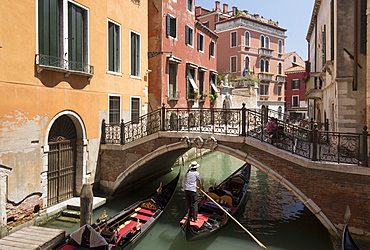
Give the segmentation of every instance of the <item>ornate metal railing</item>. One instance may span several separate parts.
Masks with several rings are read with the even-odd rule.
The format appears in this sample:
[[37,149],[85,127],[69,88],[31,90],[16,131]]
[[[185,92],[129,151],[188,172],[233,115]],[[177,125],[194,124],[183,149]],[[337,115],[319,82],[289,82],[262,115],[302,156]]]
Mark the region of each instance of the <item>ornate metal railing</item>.
[[73,73],[74,74],[81,74],[86,75],[91,77],[94,73],[94,67],[88,64],[80,62],[70,61],[64,59],[59,57],[55,57],[47,55],[37,54],[35,59],[35,63],[38,67],[38,71],[39,73],[44,69],[59,71],[63,72],[69,75],[69,74]]
[[365,126],[363,133],[343,133],[318,130],[316,123],[313,129],[301,127],[294,124],[285,122],[282,120],[277,120],[278,130],[272,135],[266,134],[265,125],[272,117],[267,115],[267,111],[249,110],[243,105],[243,109],[229,109],[207,108],[200,109],[172,108],[162,108],[126,123],[122,122],[119,124],[106,124],[104,119],[102,126],[101,144],[125,144],[147,136],[160,131],[176,131],[217,134],[233,136],[246,136],[251,137],[265,143],[270,143],[278,148],[314,161],[327,161],[331,162],[357,164],[364,166],[368,166],[367,155],[367,140],[368,134]]

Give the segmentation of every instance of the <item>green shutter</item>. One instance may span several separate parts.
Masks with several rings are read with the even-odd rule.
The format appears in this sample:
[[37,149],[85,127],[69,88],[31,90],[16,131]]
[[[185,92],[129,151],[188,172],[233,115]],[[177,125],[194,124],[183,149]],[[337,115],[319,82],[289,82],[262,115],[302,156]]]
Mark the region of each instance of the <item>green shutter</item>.
[[[83,28],[84,30],[83,15],[83,10],[75,5],[70,3],[69,2],[68,9],[68,38],[69,52],[68,56],[69,60],[74,62],[83,63],[83,56],[84,50],[83,52],[84,42],[84,35]],[[81,65],[78,65],[72,69],[76,70],[82,70]]]
[[108,68],[110,71],[114,71],[114,24],[110,22],[108,24],[108,58],[109,63]]
[[39,54],[47,55],[57,57],[59,56],[59,9],[58,0],[38,0],[38,11],[39,45]]
[[167,14],[166,21],[166,32],[167,36],[170,36],[171,28],[171,18],[169,14]]

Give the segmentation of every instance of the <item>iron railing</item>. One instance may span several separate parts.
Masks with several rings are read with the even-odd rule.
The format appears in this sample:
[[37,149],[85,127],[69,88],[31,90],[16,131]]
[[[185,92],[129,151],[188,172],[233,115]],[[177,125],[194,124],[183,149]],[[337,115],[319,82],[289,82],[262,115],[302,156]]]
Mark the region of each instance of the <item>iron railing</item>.
[[323,161],[355,164],[367,166],[367,139],[368,135],[366,126],[365,125],[363,133],[344,133],[321,130],[320,131],[315,123],[313,130],[280,120],[277,120],[278,130],[272,135],[267,134],[265,130],[265,123],[275,116],[268,116],[266,111],[250,110],[244,106],[240,109],[230,109],[208,108],[195,109],[177,108],[162,108],[126,123],[122,122],[119,124],[106,124],[104,119],[102,124],[101,141],[102,144],[125,144],[147,136],[160,131],[175,131],[218,134],[233,136],[245,136],[253,138],[265,143],[269,143],[274,145],[278,148],[314,161]]

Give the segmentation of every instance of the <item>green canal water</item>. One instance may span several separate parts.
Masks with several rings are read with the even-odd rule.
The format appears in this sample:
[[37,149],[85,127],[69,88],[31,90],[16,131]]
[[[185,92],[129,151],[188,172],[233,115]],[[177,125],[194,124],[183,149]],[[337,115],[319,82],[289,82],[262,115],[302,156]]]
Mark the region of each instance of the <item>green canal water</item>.
[[[338,249],[338,243],[333,243],[328,231],[319,221],[302,203],[299,199],[290,193],[280,184],[274,181],[265,174],[252,166],[252,173],[248,193],[248,200],[243,212],[237,219],[246,228],[263,244],[270,250],[323,250]],[[262,249],[255,241],[232,220],[218,233],[206,239],[193,242],[186,242],[178,224],[186,212],[183,191],[181,190],[183,179],[181,179],[174,196],[167,208],[158,221],[133,249],[142,250],[197,250],[210,249],[215,250]],[[205,191],[208,187],[219,183],[245,162],[228,155],[218,152],[212,152],[197,160],[202,165],[198,168]],[[108,202],[103,206],[94,211],[93,220],[97,219],[105,210],[110,217],[127,206],[153,192],[158,186],[160,182],[167,183],[178,174],[179,167],[175,167],[172,172],[146,185],[129,195]],[[70,223],[54,220],[43,226],[63,229],[70,233],[79,228],[79,223]],[[187,164],[182,169],[182,178],[187,170]]]

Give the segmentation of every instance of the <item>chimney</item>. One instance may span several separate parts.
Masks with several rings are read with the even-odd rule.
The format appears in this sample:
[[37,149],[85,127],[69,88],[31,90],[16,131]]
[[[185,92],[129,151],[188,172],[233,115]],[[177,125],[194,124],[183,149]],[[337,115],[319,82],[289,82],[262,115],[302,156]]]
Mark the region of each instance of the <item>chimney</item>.
[[228,4],[223,4],[223,13],[227,14],[228,12]]
[[219,1],[215,1],[215,10],[216,12],[220,12],[221,11],[220,6],[220,2]]
[[237,7],[234,6],[233,8],[232,6],[233,16],[236,16],[238,8],[237,10]]

